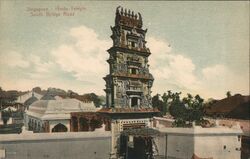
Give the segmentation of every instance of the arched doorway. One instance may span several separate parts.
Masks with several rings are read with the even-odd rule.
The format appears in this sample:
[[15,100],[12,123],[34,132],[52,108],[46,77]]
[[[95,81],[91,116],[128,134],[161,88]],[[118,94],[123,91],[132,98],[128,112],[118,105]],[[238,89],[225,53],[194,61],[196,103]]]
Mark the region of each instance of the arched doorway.
[[67,132],[68,130],[66,126],[60,123],[56,125],[52,130],[52,132]]

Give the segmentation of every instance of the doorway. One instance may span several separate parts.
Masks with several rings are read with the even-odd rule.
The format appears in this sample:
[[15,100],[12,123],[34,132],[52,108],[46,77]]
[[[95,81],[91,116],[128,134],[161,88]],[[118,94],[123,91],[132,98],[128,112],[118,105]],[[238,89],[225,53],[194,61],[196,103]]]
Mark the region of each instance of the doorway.
[[125,158],[126,159],[153,159],[152,138],[150,137],[134,137],[132,144],[131,142],[130,144],[128,140],[128,136],[121,135],[120,137],[120,141],[119,154]]
[[66,126],[60,123],[56,125],[52,130],[52,132],[67,132],[67,130],[68,130]]

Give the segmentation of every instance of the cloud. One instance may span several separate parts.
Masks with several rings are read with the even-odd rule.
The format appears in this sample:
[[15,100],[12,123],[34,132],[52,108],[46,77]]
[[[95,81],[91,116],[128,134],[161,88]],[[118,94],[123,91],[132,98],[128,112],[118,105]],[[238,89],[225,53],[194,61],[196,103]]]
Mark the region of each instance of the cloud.
[[99,38],[97,33],[92,29],[85,26],[79,26],[81,27],[76,27],[69,30],[68,36],[75,42],[71,43],[63,44],[54,49],[51,53],[54,58],[56,63],[60,66],[62,70],[72,73],[76,80],[83,81],[87,82],[89,84],[84,89],[90,89],[94,87],[98,92],[103,94],[103,89],[105,85],[103,78],[108,72],[108,65],[106,61],[108,57],[108,53],[106,51],[111,45],[110,40],[103,40]]
[[[107,49],[112,46],[111,40],[101,39],[94,30],[85,26],[80,26],[69,29],[64,36],[67,42],[62,43],[47,53],[47,61],[43,59],[38,55],[32,54],[28,56],[17,51],[9,51],[6,55],[0,54],[0,59],[1,69],[1,74],[0,83],[2,83],[3,88],[25,90],[30,89],[36,86],[40,86],[43,88],[52,87],[56,87],[68,90],[69,89],[74,90],[80,93],[84,93],[93,92],[99,94],[104,94],[105,83],[102,78],[107,74],[109,66],[106,61],[108,57]],[[181,53],[172,52],[174,51],[166,40],[155,37],[149,37],[147,45],[150,49],[152,54],[149,58],[150,70],[155,79],[153,89],[153,94],[166,92],[167,90],[178,91],[185,93],[199,94],[205,98],[213,97],[220,98],[225,96],[226,90],[235,93],[249,94],[249,73],[241,74],[234,72],[227,66],[220,63],[202,68],[196,66],[190,57],[185,56]],[[14,69],[18,69],[18,74],[15,79],[10,76],[15,76],[16,71],[10,72]]]
[[[10,51],[4,57],[1,53],[0,63],[1,61],[1,66],[5,66],[4,71],[1,71],[1,77],[2,75],[6,78],[1,78],[0,81],[5,88],[10,89],[17,89],[21,90],[25,88],[30,89],[35,86],[48,87],[59,87],[63,89],[69,89],[78,91],[80,93],[94,92],[100,94],[104,94],[105,81],[102,79],[108,72],[108,65],[106,61],[108,57],[108,53],[106,51],[111,45],[111,40],[106,40],[100,39],[97,33],[92,29],[85,26],[80,26],[68,30],[64,36],[65,39],[70,42],[60,44],[49,52],[45,53],[48,60],[41,59],[41,56],[36,54],[30,54],[27,57],[23,54],[16,51]],[[16,68],[21,68],[19,74],[15,75]]]
[[21,56],[23,55],[19,53],[14,51],[10,51],[5,54],[0,54],[0,65],[3,66],[8,66],[12,68],[16,67],[25,68],[29,67],[30,66],[30,62],[26,60],[24,56]]
[[209,66],[205,68],[202,69],[202,75],[203,75],[201,79],[203,82],[201,93],[202,92],[208,96],[216,96],[214,95],[221,96],[225,96],[226,91],[230,91],[233,93],[249,94],[249,74],[239,74],[232,71],[226,66],[222,64],[216,64],[218,65]]
[[226,91],[230,91],[236,93],[249,94],[249,82],[248,84],[249,74],[244,74],[244,75],[237,73],[233,72],[226,66],[220,63],[212,66],[208,66],[204,68],[197,68],[190,57],[186,57],[179,53],[174,53],[170,47],[168,42],[154,37],[149,37],[148,44],[152,53],[150,59],[151,67],[151,71],[155,78],[153,90],[154,93],[162,93],[168,90],[181,91],[185,93],[189,92],[190,93],[203,95],[206,98],[212,97],[221,98],[225,96]]
[[169,43],[161,39],[158,39],[154,37],[149,37],[148,43],[148,47],[150,47],[151,53],[150,61],[151,67],[151,71],[155,78],[155,83],[153,88],[154,92],[163,92],[168,90],[169,89],[178,89],[175,91],[178,91],[190,89],[190,86],[196,87],[199,83],[194,73],[195,69],[195,66],[190,58],[184,56],[180,54],[171,53],[172,49],[169,44]]

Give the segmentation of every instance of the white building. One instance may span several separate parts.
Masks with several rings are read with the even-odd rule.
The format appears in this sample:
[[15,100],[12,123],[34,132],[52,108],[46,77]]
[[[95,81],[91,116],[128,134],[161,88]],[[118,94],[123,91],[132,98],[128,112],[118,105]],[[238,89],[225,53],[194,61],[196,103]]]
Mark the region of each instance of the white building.
[[36,101],[40,100],[43,96],[43,95],[37,93],[32,91],[30,91],[20,96],[18,96],[15,102],[17,104],[16,107],[18,110],[22,110],[23,111],[29,107],[29,105],[30,105]]
[[157,144],[158,143],[159,152],[162,156],[166,156],[169,159],[228,159],[240,159],[241,151],[241,139],[240,135],[242,134],[242,130],[238,128],[215,127],[211,128],[204,128],[196,126],[192,128],[161,128],[159,131],[164,134],[162,138],[158,138]]
[[71,130],[71,125],[70,121],[71,117],[71,113],[76,112],[95,112],[96,110],[95,106],[94,106],[93,102],[89,102],[85,103],[76,99],[59,99],[57,100],[41,100],[37,101],[30,105],[29,109],[26,111],[25,116],[25,126],[31,130],[38,132],[67,132]]
[[33,98],[37,100],[40,100],[42,97],[42,95],[32,91],[30,91],[20,96],[18,96],[16,102],[15,100],[16,103],[25,104],[26,103]]

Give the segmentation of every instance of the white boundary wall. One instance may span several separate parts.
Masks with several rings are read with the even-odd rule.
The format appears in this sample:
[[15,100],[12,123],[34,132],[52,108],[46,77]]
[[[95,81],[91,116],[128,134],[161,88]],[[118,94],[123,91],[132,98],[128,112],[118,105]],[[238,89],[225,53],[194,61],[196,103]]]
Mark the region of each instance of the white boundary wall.
[[196,126],[193,128],[163,128],[159,131],[165,135],[164,139],[158,140],[157,144],[160,149],[160,154],[169,158],[167,159],[191,159],[194,154],[199,157],[203,158],[224,159],[240,159],[241,152],[240,149],[241,145],[241,141],[240,137],[242,134],[242,130],[235,128],[216,127],[212,128],[203,128]]
[[68,132],[66,133],[39,133],[15,134],[0,135],[0,156],[5,159],[67,159],[108,159],[110,154],[111,140],[111,132]]

